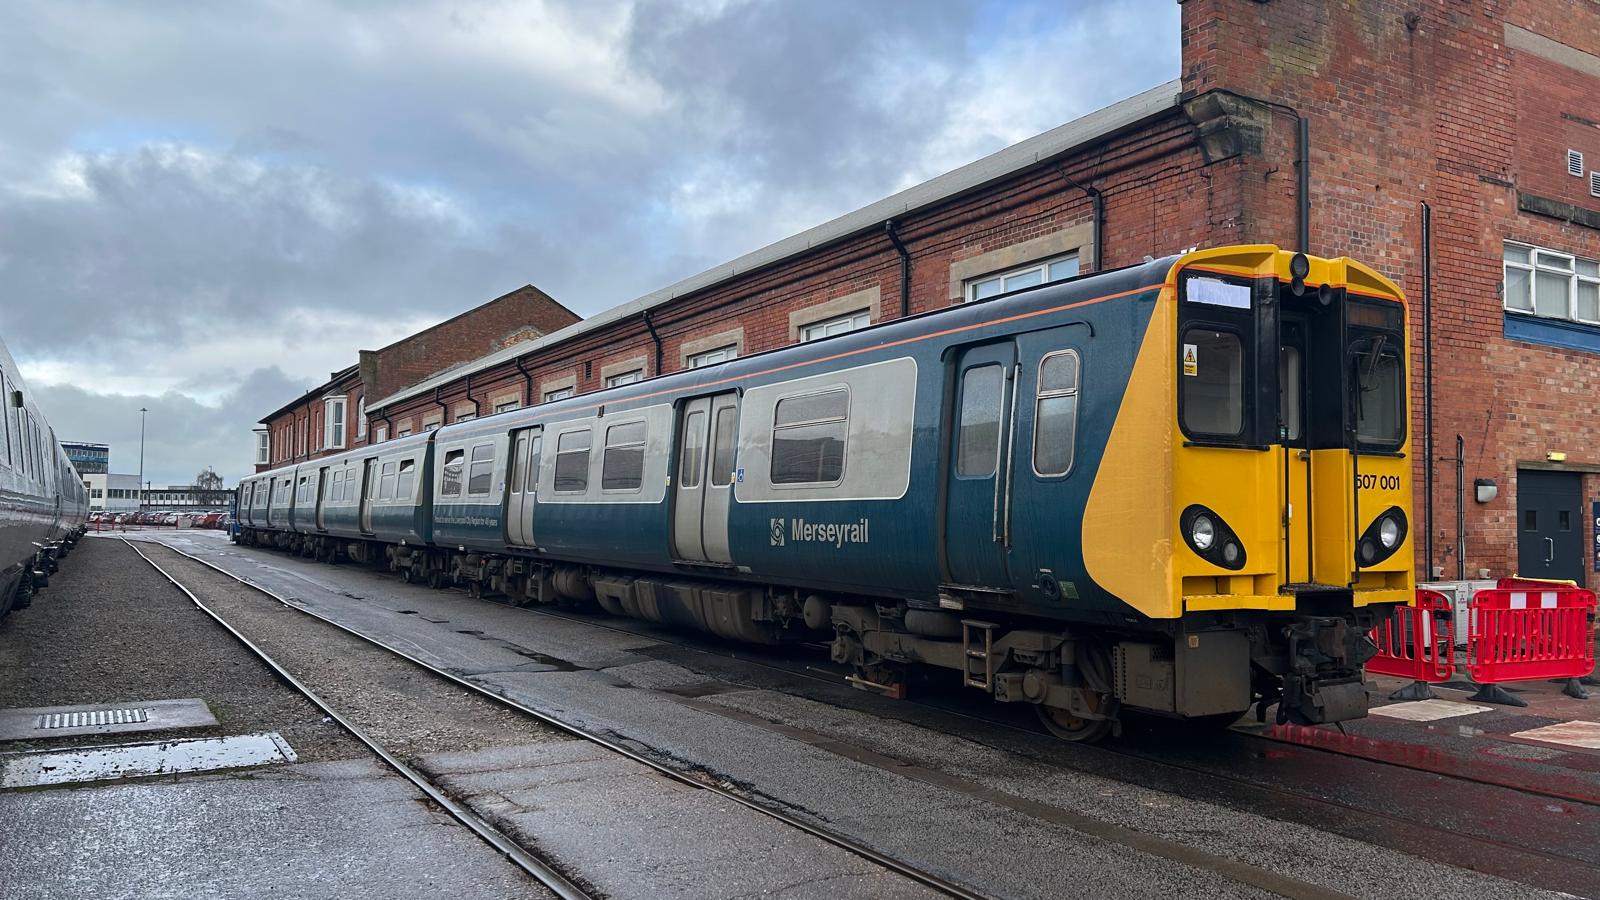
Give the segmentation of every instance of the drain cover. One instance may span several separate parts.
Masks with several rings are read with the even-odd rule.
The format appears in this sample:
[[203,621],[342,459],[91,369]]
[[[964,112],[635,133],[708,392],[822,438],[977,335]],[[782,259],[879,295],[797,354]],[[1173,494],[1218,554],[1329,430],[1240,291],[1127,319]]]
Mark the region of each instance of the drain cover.
[[38,751],[14,754],[0,754],[0,789],[96,781],[230,769],[297,761],[296,753],[276,732],[223,737],[110,746],[61,751]]
[[80,712],[41,714],[37,718],[35,729],[44,730],[138,723],[143,723],[149,721],[149,713],[147,709],[134,707],[97,710]]

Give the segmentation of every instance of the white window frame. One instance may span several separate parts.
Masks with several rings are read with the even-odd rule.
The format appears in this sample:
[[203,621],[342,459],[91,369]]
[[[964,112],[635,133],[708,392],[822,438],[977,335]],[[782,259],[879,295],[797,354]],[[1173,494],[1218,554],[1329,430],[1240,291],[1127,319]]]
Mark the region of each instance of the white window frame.
[[358,440],[366,438],[368,434],[368,428],[365,399],[364,396],[358,399],[356,411],[356,437]]
[[641,367],[608,376],[603,380],[606,388],[618,387],[636,383],[644,380],[644,371]]
[[799,342],[804,343],[846,333],[866,327],[871,324],[870,317],[870,309],[864,308],[850,313],[825,319],[802,326],[799,331]]
[[324,397],[323,432],[323,447],[335,449],[345,449],[346,443],[348,401],[345,395]]
[[520,401],[514,399],[497,404],[493,408],[493,412],[497,414],[512,411],[520,408]]
[[[1503,268],[1502,303],[1506,312],[1526,316],[1569,321],[1590,325],[1600,325],[1600,318],[1584,318],[1578,314],[1578,296],[1580,287],[1592,286],[1600,292],[1600,261],[1517,241],[1503,241],[1502,264]],[[1539,313],[1537,295],[1539,274],[1568,278],[1567,307],[1563,314]],[[1526,272],[1528,280],[1530,309],[1522,309],[1510,306],[1510,295],[1507,289],[1512,271]],[[1513,248],[1527,252],[1529,261],[1525,263],[1508,260],[1506,251]],[[1566,263],[1564,267],[1541,264],[1544,257]]]
[[264,465],[270,463],[270,431],[267,429],[261,429],[254,432],[257,437],[257,442],[256,463]]
[[576,396],[576,391],[575,387],[569,386],[548,391],[543,394],[543,402],[554,402]]
[[385,442],[388,438],[388,427],[384,425],[375,426],[374,435],[374,443],[380,443]]
[[[1066,253],[1042,259],[1009,269],[993,272],[967,279],[963,293],[964,302],[973,302],[1035,285],[1023,285],[1016,287],[1007,287],[1007,281],[1032,274],[1039,273],[1041,280],[1037,284],[1046,284],[1075,277],[1082,272],[1080,256],[1077,251]],[[1073,271],[1069,274],[1052,277],[1051,268],[1069,261],[1073,263]],[[980,292],[988,285],[994,285],[997,289],[980,297]]]
[[738,346],[735,342],[726,345],[689,355],[686,360],[686,368],[694,369],[730,361],[738,357]]

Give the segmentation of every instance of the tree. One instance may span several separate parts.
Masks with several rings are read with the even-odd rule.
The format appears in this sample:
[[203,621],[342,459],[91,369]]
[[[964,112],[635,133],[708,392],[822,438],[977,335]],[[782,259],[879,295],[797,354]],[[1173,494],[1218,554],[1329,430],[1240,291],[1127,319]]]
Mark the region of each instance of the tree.
[[194,481],[194,487],[200,492],[214,492],[223,490],[224,477],[215,472],[211,467],[207,466],[204,470],[197,474]]

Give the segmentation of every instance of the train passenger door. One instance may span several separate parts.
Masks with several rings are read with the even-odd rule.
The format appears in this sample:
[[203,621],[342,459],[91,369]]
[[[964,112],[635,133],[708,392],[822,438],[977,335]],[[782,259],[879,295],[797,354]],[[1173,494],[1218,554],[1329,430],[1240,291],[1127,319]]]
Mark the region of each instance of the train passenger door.
[[316,489],[315,512],[315,526],[319,531],[326,530],[325,521],[325,502],[327,498],[327,487],[329,479],[329,467],[323,467],[318,470]]
[[363,461],[363,474],[361,486],[360,513],[359,529],[365,533],[372,533],[372,504],[376,486],[376,476],[377,468],[375,459],[370,458]]
[[951,584],[1010,592],[1009,566],[1011,489],[1013,482],[1016,394],[1019,373],[1016,344],[1008,341],[963,349],[956,361],[954,401],[948,458],[944,542],[947,576]]
[[1286,313],[1282,323],[1279,356],[1279,418],[1281,521],[1283,533],[1282,568],[1287,584],[1303,584],[1311,582],[1311,457],[1306,430],[1308,403],[1306,321]]
[[689,400],[681,409],[677,448],[678,469],[674,497],[673,526],[673,550],[675,558],[692,562],[731,563],[728,533],[728,521],[735,473],[738,430],[738,394],[730,393]]
[[509,462],[510,474],[508,481],[505,518],[508,545],[520,547],[535,547],[534,518],[542,443],[542,428],[535,427],[514,432],[511,457]]

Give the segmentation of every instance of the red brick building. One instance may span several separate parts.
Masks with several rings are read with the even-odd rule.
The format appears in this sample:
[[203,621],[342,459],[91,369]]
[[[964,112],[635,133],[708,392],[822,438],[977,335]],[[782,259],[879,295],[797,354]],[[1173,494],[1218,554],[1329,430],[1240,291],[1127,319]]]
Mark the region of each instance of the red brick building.
[[[421,380],[385,379],[366,405],[369,435],[397,435],[446,421],[664,373],[984,297],[1000,289],[1130,263],[1200,245],[1261,241],[1296,247],[1304,226],[1310,253],[1359,257],[1402,284],[1412,299],[1412,362],[1419,573],[1529,572],[1534,557],[1555,559],[1548,572],[1582,579],[1596,552],[1590,501],[1600,497],[1600,429],[1593,411],[1600,378],[1600,6],[1588,0],[1373,0],[1355,5],[1313,0],[1188,0],[1182,3],[1182,77],[901,193],[590,318]],[[1431,257],[1423,250],[1423,204],[1431,211]],[[1431,329],[1423,328],[1424,279],[1431,283]],[[1431,398],[1432,463],[1425,448]]]
[[[359,363],[331,374],[328,380],[264,417],[256,431],[256,471],[325,456],[387,438],[387,434],[370,431],[367,414],[369,398],[387,395],[406,385],[472,361],[483,355],[551,333],[578,321],[578,316],[532,285],[527,285],[380,349],[359,351]],[[455,409],[451,422],[490,412],[465,401]]]

